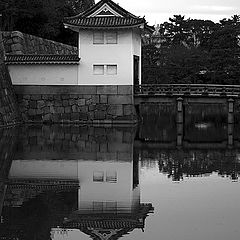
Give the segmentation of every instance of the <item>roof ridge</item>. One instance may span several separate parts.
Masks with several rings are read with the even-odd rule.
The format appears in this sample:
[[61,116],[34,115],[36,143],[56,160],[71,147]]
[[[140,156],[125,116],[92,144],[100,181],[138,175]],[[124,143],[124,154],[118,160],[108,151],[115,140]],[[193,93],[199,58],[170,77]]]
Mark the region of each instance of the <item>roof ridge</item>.
[[135,19],[141,18],[129,12],[113,1],[111,0],[102,0],[90,8],[85,11],[78,14],[74,16],[68,17],[63,18],[66,20],[81,18],[82,17],[86,17],[91,14],[99,8],[106,3],[110,5],[109,6],[113,8],[113,10],[118,11],[120,10],[121,14],[121,15],[128,16],[131,18],[137,18]]

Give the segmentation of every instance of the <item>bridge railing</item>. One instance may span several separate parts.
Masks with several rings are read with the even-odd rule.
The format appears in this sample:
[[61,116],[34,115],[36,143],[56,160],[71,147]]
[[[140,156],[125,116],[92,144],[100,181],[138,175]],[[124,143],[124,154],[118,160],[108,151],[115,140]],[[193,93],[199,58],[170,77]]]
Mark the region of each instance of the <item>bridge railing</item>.
[[240,97],[240,85],[225,85],[203,84],[144,84],[142,85],[138,85],[134,86],[134,93],[136,96],[149,95],[171,96],[181,96],[185,95],[196,96],[217,96]]

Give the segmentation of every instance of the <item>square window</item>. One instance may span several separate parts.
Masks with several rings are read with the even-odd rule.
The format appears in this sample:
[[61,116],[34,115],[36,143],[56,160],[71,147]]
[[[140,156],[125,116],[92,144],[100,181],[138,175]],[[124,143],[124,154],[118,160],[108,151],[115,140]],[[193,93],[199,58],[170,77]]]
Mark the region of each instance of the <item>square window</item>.
[[107,171],[106,174],[106,182],[115,183],[117,182],[117,172],[115,171]]
[[106,32],[106,43],[109,44],[117,44],[117,32]]
[[93,174],[93,181],[96,182],[103,182],[104,180],[104,172],[102,171],[94,171]]
[[104,32],[99,32],[101,31],[97,32],[94,32],[93,35],[93,44],[104,44]]
[[93,74],[96,75],[104,75],[104,65],[93,65]]
[[117,75],[117,65],[107,65],[107,74],[110,75]]

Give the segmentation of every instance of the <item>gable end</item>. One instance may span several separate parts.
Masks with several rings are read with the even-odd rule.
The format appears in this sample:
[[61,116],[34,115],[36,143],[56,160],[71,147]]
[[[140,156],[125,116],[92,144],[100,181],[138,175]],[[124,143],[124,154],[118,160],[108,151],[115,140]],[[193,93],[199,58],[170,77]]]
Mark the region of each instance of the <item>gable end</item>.
[[116,11],[111,8],[106,2],[105,4],[100,7],[100,8],[90,15],[87,17],[105,17],[107,16],[124,17]]

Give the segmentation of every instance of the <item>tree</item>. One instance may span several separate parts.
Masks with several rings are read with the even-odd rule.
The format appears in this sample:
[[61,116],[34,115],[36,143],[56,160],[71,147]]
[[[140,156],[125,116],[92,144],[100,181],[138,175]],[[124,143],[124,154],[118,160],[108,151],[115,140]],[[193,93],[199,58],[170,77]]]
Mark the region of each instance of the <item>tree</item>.
[[[230,84],[240,84],[239,79],[240,69],[239,62],[240,56],[239,52],[240,44],[240,16],[236,15],[229,19],[224,19],[217,23],[206,20],[186,19],[180,15],[175,15],[166,22],[161,24],[158,30],[151,36],[152,40],[148,46],[144,46],[144,49],[152,49],[152,51],[143,51],[143,62],[149,65],[143,67],[143,83],[207,83]],[[154,44],[158,47],[158,51],[154,51]]]
[[63,18],[66,17],[75,15],[80,12],[91,6],[94,1],[84,0],[20,0],[2,0],[0,3],[0,11],[3,16],[2,31],[11,31],[16,30],[20,31],[24,33],[30,34],[49,39],[75,45],[77,44],[76,39],[73,32],[63,28]]

